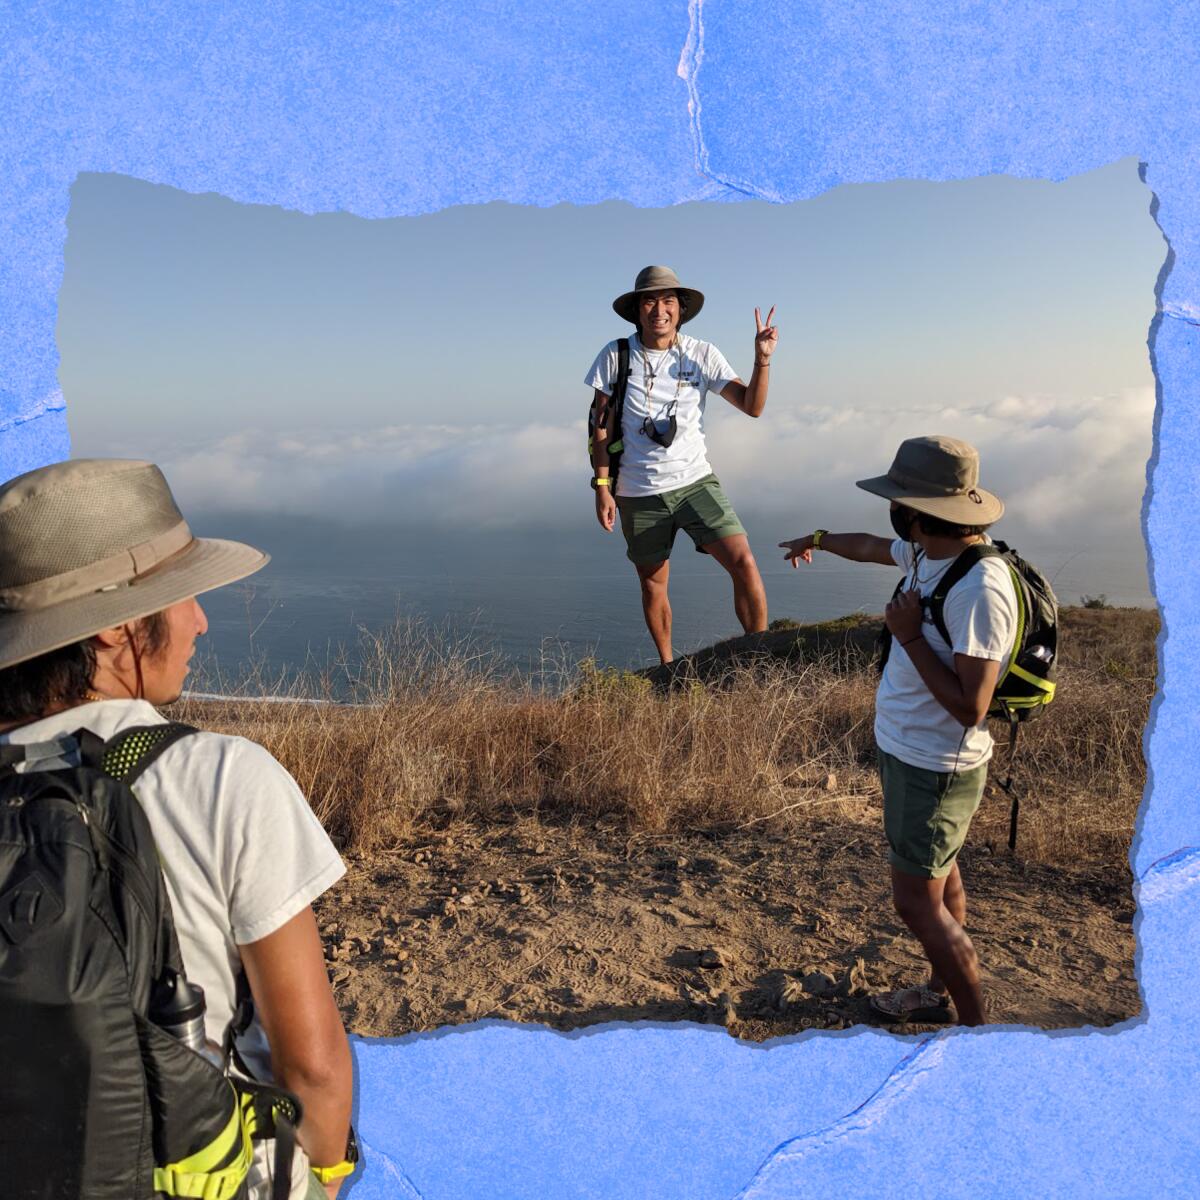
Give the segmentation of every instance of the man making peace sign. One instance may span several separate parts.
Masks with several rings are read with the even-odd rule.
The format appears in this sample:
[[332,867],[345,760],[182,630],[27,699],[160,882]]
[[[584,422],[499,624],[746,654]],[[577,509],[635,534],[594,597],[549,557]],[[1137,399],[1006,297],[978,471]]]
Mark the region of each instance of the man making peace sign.
[[[707,461],[703,424],[706,395],[713,390],[746,415],[758,418],[766,404],[770,360],[779,339],[771,308],[764,323],[757,307],[753,370],[748,384],[741,381],[716,346],[682,334],[679,328],[698,314],[705,300],[701,292],[682,286],[670,267],[648,266],[637,275],[633,289],[614,300],[612,309],[638,329],[629,339],[629,365],[620,431],[615,428],[615,406],[611,403],[618,377],[618,341],[609,342],[598,355],[584,380],[593,390],[597,416],[593,455],[596,514],[603,529],[612,531],[619,513],[628,555],[638,573],[645,619],[662,663],[672,662],[672,618],[668,595],[669,556],[677,530],[684,529],[700,551],[709,553],[733,578],[735,613],[747,634],[767,628],[767,599],[746,533]],[[623,447],[615,492],[610,477],[609,447],[619,442]]]

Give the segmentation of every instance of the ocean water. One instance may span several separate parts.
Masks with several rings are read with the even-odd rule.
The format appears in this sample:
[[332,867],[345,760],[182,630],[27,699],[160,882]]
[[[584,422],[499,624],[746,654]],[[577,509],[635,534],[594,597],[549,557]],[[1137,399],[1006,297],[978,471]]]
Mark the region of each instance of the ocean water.
[[[402,622],[441,643],[466,643],[501,666],[529,675],[553,676],[586,656],[616,667],[642,667],[658,661],[642,618],[636,577],[619,535],[591,529],[584,535],[542,530],[480,533],[431,533],[396,527],[356,527],[285,518],[229,515],[194,520],[196,533],[248,541],[272,554],[272,563],[250,579],[201,597],[209,622],[190,685],[196,690],[225,690],[252,670],[274,681],[357,659],[363,635],[377,635]],[[797,531],[777,520],[747,523],[767,592],[770,617],[819,622],[853,612],[880,613],[898,578],[896,570],[818,555],[811,566],[787,567],[775,542]],[[1047,572],[1062,603],[1078,603],[1082,595],[1105,595],[1113,605],[1152,606],[1144,547],[1140,544],[1055,547],[1017,543],[1020,552]],[[672,554],[670,586],[676,653],[685,653],[742,632],[733,613],[731,584],[725,572],[681,535]]]

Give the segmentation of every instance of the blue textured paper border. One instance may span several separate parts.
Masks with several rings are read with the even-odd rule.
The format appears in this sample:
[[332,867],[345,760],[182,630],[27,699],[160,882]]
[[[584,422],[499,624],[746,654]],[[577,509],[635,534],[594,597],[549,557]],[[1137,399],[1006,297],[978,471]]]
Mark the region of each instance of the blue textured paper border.
[[1172,254],[1160,284],[1161,312],[1149,334],[1160,398],[1145,520],[1166,632],[1160,646],[1163,683],[1148,736],[1152,799],[1141,811],[1134,849],[1143,1016],[1107,1032],[954,1031],[920,1043],[870,1031],[809,1035],[767,1047],[740,1045],[715,1029],[618,1026],[567,1035],[497,1024],[385,1042],[357,1042],[359,1120],[368,1166],[354,1197],[792,1197],[801,1195],[1126,1196],[1191,1194],[1200,1171],[1200,1042],[1190,1010],[1200,976],[1200,802],[1194,782],[1200,718],[1193,700],[1200,631],[1193,526],[1200,425],[1200,120],[1191,97],[1200,78],[1196,4],[958,5],[949,3],[608,3],[601,21],[585,3],[359,3],[179,5],[162,1],[129,5],[0,5],[0,464],[7,476],[68,454],[66,412],[56,377],[55,319],[70,185],[79,171],[106,171],[293,209],[389,217],[496,199],[533,205],[623,198],[644,206],[753,195],[779,201],[814,195],[838,183],[906,177],[947,180],[995,172],[1057,180],[1131,154],[1140,156]]

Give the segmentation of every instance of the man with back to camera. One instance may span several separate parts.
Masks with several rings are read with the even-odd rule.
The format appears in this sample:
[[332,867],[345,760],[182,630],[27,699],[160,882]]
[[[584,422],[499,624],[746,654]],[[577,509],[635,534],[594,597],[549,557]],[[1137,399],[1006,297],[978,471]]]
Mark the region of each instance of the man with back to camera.
[[[199,730],[167,747],[139,776],[136,793],[154,834],[187,976],[205,990],[207,1037],[219,1045],[239,1006],[239,975],[245,973],[254,1014],[237,1038],[238,1054],[257,1078],[289,1088],[304,1105],[290,1187],[292,1200],[334,1197],[358,1155],[349,1134],[353,1067],[344,1027],[329,982],[312,902],[345,873],[341,859],[292,776],[262,747],[248,739]],[[269,556],[241,543],[192,536],[158,467],[133,460],[74,460],[37,469],[0,485],[0,744],[46,744],[84,727],[105,740],[132,728],[166,724],[157,707],[179,699],[206,618],[194,596],[245,577],[264,566]],[[272,1196],[274,1162],[266,1143],[257,1143],[247,1179],[250,1200]]]
[[[768,623],[765,591],[744,529],[708,463],[702,422],[707,394],[714,390],[745,415],[759,417],[766,403],[770,360],[779,339],[771,308],[764,323],[755,308],[754,368],[746,385],[715,346],[680,333],[680,327],[698,314],[705,299],[700,291],[682,286],[670,267],[648,266],[638,273],[633,289],[612,302],[614,311],[637,328],[629,340],[629,369],[620,431],[615,430],[613,396],[618,370],[618,342],[609,342],[594,361],[584,380],[594,391],[596,422],[593,457],[596,514],[603,530],[612,531],[619,511],[628,557],[638,573],[644,616],[662,663],[672,662],[672,616],[668,595],[669,557],[677,530],[686,530],[698,549],[708,553],[732,576],[735,612],[746,633],[763,631]],[[614,497],[610,472],[609,446],[623,444]]]
[[1012,652],[1017,630],[1018,602],[1008,567],[1001,557],[983,557],[946,594],[942,616],[951,641],[947,645],[923,604],[964,548],[990,539],[985,532],[1005,511],[1001,499],[978,487],[978,453],[968,443],[939,435],[903,441],[886,476],[857,481],[858,487],[889,500],[895,539],[822,530],[781,544],[794,568],[817,548],[854,561],[901,566],[908,584],[887,606],[884,620],[893,640],[877,690],[875,726],[895,911],[919,940],[932,969],[927,984],[871,997],[872,1008],[887,1020],[947,1022],[951,999],[961,1025],[986,1023],[977,955],[964,929],[967,902],[956,859],[981,798],[993,749],[985,713]]

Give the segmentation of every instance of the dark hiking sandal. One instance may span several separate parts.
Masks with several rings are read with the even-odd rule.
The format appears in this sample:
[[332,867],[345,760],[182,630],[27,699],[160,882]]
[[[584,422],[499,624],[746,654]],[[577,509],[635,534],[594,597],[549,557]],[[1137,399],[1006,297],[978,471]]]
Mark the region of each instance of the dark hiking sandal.
[[887,1021],[894,1023],[939,1024],[951,1023],[955,1020],[948,995],[934,991],[926,985],[922,985],[869,996],[869,1005],[872,1011]]
[[661,694],[670,694],[700,681],[694,664],[689,657],[675,659],[648,670],[646,674],[654,691]]

